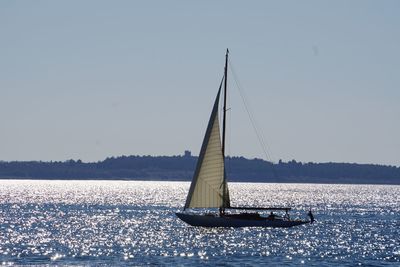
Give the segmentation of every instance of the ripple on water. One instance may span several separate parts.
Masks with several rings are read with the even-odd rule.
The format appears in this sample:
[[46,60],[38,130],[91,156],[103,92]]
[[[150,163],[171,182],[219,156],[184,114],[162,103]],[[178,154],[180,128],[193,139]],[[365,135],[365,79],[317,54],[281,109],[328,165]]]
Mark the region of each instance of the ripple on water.
[[284,184],[257,184],[235,183],[230,185],[233,205],[293,206],[295,216],[302,216],[311,206],[318,220],[317,224],[288,229],[251,228],[233,229],[212,229],[189,227],[175,217],[174,212],[183,205],[189,184],[180,182],[72,181],[20,181],[2,180],[0,184],[0,262],[23,264],[46,264],[50,263],[73,264],[93,264],[110,263],[114,265],[139,264],[228,264],[237,265],[270,263],[291,265],[374,264],[398,265],[400,261],[399,199],[400,186]]

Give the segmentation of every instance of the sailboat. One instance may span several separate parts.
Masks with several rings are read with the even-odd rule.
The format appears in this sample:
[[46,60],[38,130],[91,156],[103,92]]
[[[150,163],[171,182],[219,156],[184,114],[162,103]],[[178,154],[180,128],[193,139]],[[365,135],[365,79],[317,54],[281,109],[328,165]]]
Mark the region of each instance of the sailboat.
[[[176,213],[177,217],[191,226],[212,227],[290,227],[308,223],[312,223],[314,219],[310,216],[311,220],[292,220],[289,215],[290,207],[231,207],[225,167],[225,146],[226,124],[226,107],[227,85],[228,63],[229,50],[227,48],[225,59],[224,75],[218,90],[206,131],[194,174],[183,211]],[[219,103],[222,87],[224,91],[223,110],[222,141],[220,134],[220,127],[218,115]],[[203,213],[194,212],[195,209],[217,210],[213,213],[209,212]],[[278,216],[273,213],[277,211],[285,212],[285,216]],[[263,211],[271,211],[268,216],[264,215]],[[245,210],[245,212],[237,212],[241,210]]]

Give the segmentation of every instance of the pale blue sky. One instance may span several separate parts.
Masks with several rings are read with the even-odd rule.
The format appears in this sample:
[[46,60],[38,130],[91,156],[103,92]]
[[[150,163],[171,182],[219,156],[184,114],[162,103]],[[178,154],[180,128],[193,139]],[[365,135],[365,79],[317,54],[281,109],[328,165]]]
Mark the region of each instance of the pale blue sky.
[[[96,161],[112,156],[137,154],[142,155],[181,155],[186,148],[198,154],[216,92],[223,70],[225,48],[230,47],[232,63],[250,103],[258,125],[268,144],[268,151],[273,159],[324,162],[350,162],[400,165],[400,1],[14,1],[2,0],[0,6],[0,160],[55,160],[78,159]],[[242,107],[236,89],[232,86],[229,136],[230,154],[251,157],[264,157]]]

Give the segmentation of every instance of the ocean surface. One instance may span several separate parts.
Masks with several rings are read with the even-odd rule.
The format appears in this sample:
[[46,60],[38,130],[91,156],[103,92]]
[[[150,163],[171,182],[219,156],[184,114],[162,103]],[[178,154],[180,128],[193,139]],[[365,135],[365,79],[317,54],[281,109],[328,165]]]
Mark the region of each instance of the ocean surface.
[[0,180],[0,264],[9,265],[182,265],[203,266],[223,265],[242,266],[246,265],[327,266],[335,265],[348,266],[400,266],[400,186],[370,185],[283,184],[237,183],[229,184],[232,205],[277,206],[292,206],[292,217],[305,218],[308,209],[312,208],[317,223],[285,229],[263,228],[246,228],[236,229],[228,228],[208,229],[188,226],[173,214],[183,206],[189,186],[188,182],[94,181],[64,181]]

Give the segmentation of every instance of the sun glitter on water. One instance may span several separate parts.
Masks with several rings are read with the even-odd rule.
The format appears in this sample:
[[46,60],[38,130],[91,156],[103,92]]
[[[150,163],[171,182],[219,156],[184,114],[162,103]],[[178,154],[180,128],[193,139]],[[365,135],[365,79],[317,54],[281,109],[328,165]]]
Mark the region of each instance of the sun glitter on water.
[[182,264],[186,265],[221,264],[282,264],[295,266],[301,264],[375,264],[398,265],[400,261],[399,199],[400,186],[354,185],[274,184],[259,184],[231,183],[230,188],[233,205],[255,205],[259,206],[286,205],[294,207],[294,216],[302,217],[311,206],[317,218],[317,224],[290,229],[249,228],[235,229],[211,229],[191,227],[178,220],[174,214],[183,204],[190,184],[185,182],[93,181],[29,181],[1,180],[0,185],[0,262],[14,264],[110,264],[114,265],[139,264]]

